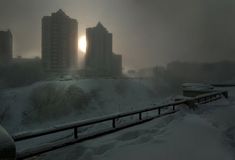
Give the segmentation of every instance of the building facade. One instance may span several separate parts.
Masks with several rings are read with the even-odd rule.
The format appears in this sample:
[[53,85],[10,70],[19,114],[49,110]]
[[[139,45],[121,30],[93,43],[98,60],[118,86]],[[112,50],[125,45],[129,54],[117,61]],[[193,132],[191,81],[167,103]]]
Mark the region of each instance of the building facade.
[[121,55],[117,55],[113,53],[112,44],[112,34],[108,32],[106,28],[99,22],[96,27],[91,28],[87,28],[86,32],[87,44],[87,48],[85,60],[85,67],[86,71],[94,75],[109,76],[117,76],[121,75],[122,71],[122,57]]
[[73,70],[75,70],[77,66],[77,61],[78,55],[77,57],[78,45],[77,41],[78,39],[78,24],[77,20],[73,19],[72,19],[68,16],[61,10],[60,10],[55,13],[52,13],[51,16],[44,16],[42,19],[42,61],[43,67],[45,71],[54,72],[65,72]]
[[11,31],[7,30],[9,31],[0,31],[0,64],[6,64],[10,62],[11,62],[13,55],[13,37]]

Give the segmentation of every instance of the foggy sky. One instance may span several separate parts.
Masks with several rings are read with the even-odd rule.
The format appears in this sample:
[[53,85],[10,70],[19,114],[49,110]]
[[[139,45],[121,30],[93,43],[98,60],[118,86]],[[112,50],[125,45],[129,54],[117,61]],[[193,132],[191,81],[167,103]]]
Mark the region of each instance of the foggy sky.
[[204,61],[235,60],[235,0],[0,0],[0,29],[11,29],[14,35],[14,52],[15,56],[19,55],[27,57],[41,56],[41,18],[54,12],[59,9],[63,9],[67,15],[78,20],[79,24],[79,35],[85,34],[85,28],[95,26],[99,20],[106,26],[109,31],[113,33],[113,40],[114,52],[123,55],[124,64],[124,68],[138,68],[159,65],[164,65],[174,60],[189,61]]

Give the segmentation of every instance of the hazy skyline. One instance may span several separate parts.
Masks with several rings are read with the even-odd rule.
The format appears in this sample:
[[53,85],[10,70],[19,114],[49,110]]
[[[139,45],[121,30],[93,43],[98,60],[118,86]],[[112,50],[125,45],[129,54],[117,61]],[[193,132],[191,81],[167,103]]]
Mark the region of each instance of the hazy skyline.
[[159,65],[164,65],[174,60],[191,61],[204,61],[235,60],[235,23],[233,15],[235,15],[235,1],[229,0],[180,0],[176,1],[172,0],[39,0],[0,0],[0,30],[9,29],[13,32],[14,38],[14,50],[15,56],[21,55],[27,57],[41,56],[41,18],[54,12],[59,9],[63,9],[67,15],[78,20],[79,26],[79,36],[84,36],[86,27],[94,27],[100,20],[113,35],[113,41],[114,53],[123,54],[124,68],[138,68]]

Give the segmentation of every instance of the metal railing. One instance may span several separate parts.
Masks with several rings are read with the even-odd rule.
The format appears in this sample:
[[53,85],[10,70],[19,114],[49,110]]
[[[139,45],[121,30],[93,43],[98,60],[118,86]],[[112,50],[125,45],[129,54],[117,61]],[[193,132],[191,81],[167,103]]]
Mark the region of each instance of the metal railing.
[[[164,116],[178,112],[179,110],[178,106],[184,104],[191,106],[191,105],[195,106],[197,104],[202,104],[207,103],[218,100],[224,96],[224,97],[228,98],[228,91],[217,91],[215,92],[201,95],[193,98],[185,99],[174,102],[167,104],[137,110],[128,112],[110,115],[91,119],[87,120],[69,123],[68,124],[58,125],[50,128],[38,130],[27,132],[23,132],[13,135],[12,137],[15,142],[20,142],[26,140],[56,133],[71,130],[73,130],[73,139],[71,139],[64,141],[52,143],[33,148],[28,149],[21,152],[17,153],[17,159],[24,159],[38,155],[47,152],[64,147],[70,145],[100,136],[112,133],[132,126],[136,125]],[[78,135],[78,129],[82,127],[98,124],[103,122],[111,122],[111,128],[83,136]],[[139,117],[135,121],[130,123],[126,123],[123,125],[117,125],[117,119],[128,117],[135,116]],[[153,111],[157,111],[156,115],[148,116],[143,116],[146,112],[151,112]]]
[[[137,115],[138,113],[140,121],[142,118],[142,114],[146,112],[151,111],[158,110],[159,115],[161,114],[161,110],[170,106],[174,107],[173,108],[174,111],[175,109],[175,107],[174,106],[186,103],[188,101],[186,100],[182,100],[180,101],[168,104],[155,107],[152,107],[144,109],[122,113],[115,114],[101,117],[90,119],[82,121],[74,122],[66,124],[60,125],[55,126],[50,128],[45,129],[19,133],[12,136],[15,141],[19,141],[23,140],[37,137],[50,134],[67,130],[72,129],[74,129],[74,133],[76,133],[77,128],[95,124],[107,121],[112,121],[112,125],[114,129],[116,125],[115,120],[118,119],[130,116]],[[73,136],[76,138],[76,135]]]
[[217,87],[235,87],[235,83],[230,83],[232,84],[211,84],[212,86]]

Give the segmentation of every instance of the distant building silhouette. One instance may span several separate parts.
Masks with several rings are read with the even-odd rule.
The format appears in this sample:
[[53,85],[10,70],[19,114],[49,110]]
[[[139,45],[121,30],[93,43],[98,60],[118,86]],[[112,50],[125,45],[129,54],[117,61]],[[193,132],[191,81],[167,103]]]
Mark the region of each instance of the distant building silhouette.
[[86,71],[90,73],[95,75],[112,76],[117,76],[122,74],[122,57],[123,56],[114,54],[112,50],[112,34],[108,32],[106,28],[99,22],[96,27],[91,28],[87,28],[86,32],[87,42],[87,48],[85,62],[85,67]]
[[3,64],[9,63],[12,59],[13,55],[12,51],[13,49],[13,37],[11,31],[7,30],[9,31],[0,31],[0,63]]
[[78,45],[77,41],[78,37],[78,24],[77,20],[73,19],[66,15],[62,10],[58,10],[55,14],[54,12],[51,16],[44,16],[42,19],[42,61],[43,67],[45,71],[54,72],[65,72],[71,70],[76,69],[77,65],[77,55]]

